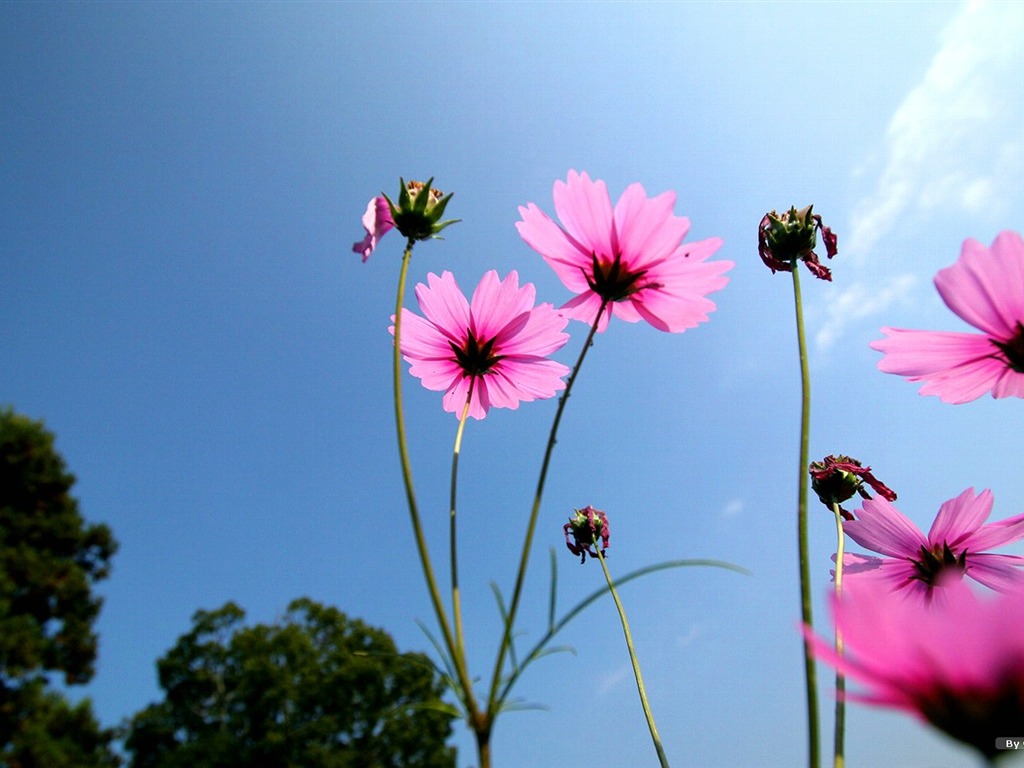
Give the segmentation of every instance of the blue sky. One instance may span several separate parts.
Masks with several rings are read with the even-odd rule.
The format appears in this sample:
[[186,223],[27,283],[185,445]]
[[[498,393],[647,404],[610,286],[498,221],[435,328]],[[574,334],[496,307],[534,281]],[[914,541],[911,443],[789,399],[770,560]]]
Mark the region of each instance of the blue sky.
[[[121,545],[104,594],[98,674],[85,689],[103,722],[113,725],[158,697],[154,662],[189,628],[192,612],[236,600],[254,621],[273,621],[293,598],[306,594],[388,630],[405,650],[429,647],[415,620],[431,621],[404,505],[392,428],[389,323],[402,243],[392,236],[366,264],[350,252],[367,199],[407,178],[434,176],[460,223],[416,250],[410,279],[449,268],[467,291],[487,269],[518,270],[546,302],[563,303],[569,294],[514,229],[518,207],[532,201],[551,213],[551,187],[572,168],[606,180],[614,198],[636,180],[651,194],[677,190],[676,214],[692,218],[691,238],[724,237],[719,256],[737,262],[710,322],[681,336],[616,322],[592,349],[566,413],[545,500],[521,626],[528,640],[544,626],[547,549],[558,553],[563,606],[599,586],[600,573],[564,552],[560,527],[573,508],[590,503],[610,513],[614,572],[678,557],[713,557],[745,566],[754,576],[698,569],[656,575],[622,590],[669,759],[680,765],[791,766],[804,760],[794,512],[799,389],[790,279],[765,270],[756,253],[756,225],[766,210],[811,203],[840,237],[832,285],[804,280],[814,379],[812,456],[843,452],[859,457],[900,493],[899,508],[925,528],[942,502],[970,486],[994,490],[996,519],[1024,511],[1019,462],[1019,402],[984,399],[958,408],[916,395],[916,386],[876,371],[878,326],[959,330],[930,284],[935,271],[954,262],[966,236],[989,243],[1001,229],[1022,230],[1024,14],[1015,4],[465,3],[295,4],[6,4],[0,7],[0,347],[0,401],[47,423],[78,480],[76,491],[87,519],[109,523]],[[560,639],[578,650],[540,661],[521,681],[518,695],[549,708],[504,715],[495,731],[495,763],[512,766],[635,765],[654,762],[613,607],[604,601],[580,617]],[[462,570],[472,668],[487,676],[499,633],[490,580],[509,591],[554,400],[493,413],[467,428],[460,468]],[[849,766],[971,766],[971,754],[904,717],[853,706],[849,716]],[[436,558],[443,562],[449,461],[456,420],[408,376],[405,389],[415,476]],[[831,519],[823,508],[810,521],[817,593],[824,596],[834,542]],[[576,322],[559,359],[571,365],[586,330]],[[460,767],[474,763],[470,738],[459,728]],[[823,720],[828,741],[831,701],[823,668]]]

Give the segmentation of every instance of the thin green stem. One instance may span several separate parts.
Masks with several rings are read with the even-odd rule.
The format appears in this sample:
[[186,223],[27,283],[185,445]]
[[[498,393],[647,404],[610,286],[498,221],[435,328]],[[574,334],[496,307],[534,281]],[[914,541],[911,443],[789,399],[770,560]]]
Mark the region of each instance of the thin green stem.
[[464,655],[459,645],[455,642],[438,587],[423,530],[416,500],[407,444],[401,386],[401,326],[406,281],[414,240],[410,238],[403,254],[397,294],[394,325],[393,380],[397,439],[403,478],[413,531],[422,568],[436,617],[441,629],[445,646],[454,666],[471,727],[477,730],[480,717]]
[[616,606],[622,626],[635,678],[642,707],[661,768],[669,768],[669,764],[662,744],[648,700],[639,664],[625,611],[620,599],[603,555],[599,540],[595,538],[594,547],[604,573],[608,587]]
[[[798,265],[794,264],[792,272],[793,279],[796,323],[801,374],[801,386],[802,396],[799,467],[798,478],[798,544],[802,621],[808,628],[813,628],[812,608],[811,603],[807,521],[807,504],[810,416],[810,378],[803,320]],[[810,768],[817,768],[820,764],[820,735],[815,662],[808,638],[803,640],[805,663],[806,698],[808,714],[808,743]]]
[[470,383],[466,401],[461,415],[456,435],[453,452],[450,494],[450,559],[453,617],[454,621],[457,646],[461,654],[465,656],[465,647],[459,587],[457,557],[457,541],[456,508],[458,465],[461,448],[461,444],[470,406],[475,382],[475,377]]
[[[845,763],[844,748],[845,726],[845,676],[837,670],[835,680],[836,697],[835,708],[834,758],[834,768],[843,768]],[[843,520],[839,504],[834,501],[832,505],[835,518],[837,535],[837,547],[835,577],[835,593],[837,598],[841,598],[845,547],[845,536],[842,524]],[[842,656],[844,652],[844,647],[841,633],[837,625],[835,632],[835,650],[838,656]]]
[[[505,681],[498,699],[499,702],[506,699],[521,674],[532,662],[541,657],[551,640],[580,613],[609,591],[606,587],[601,587],[579,602],[556,622],[551,614],[547,631],[524,657],[522,662],[513,670]],[[649,574],[670,568],[697,566],[718,567],[749,575],[747,571],[737,566],[717,560],[699,559],[667,561],[633,571],[619,579],[619,586]]]
[[493,673],[486,711],[493,716],[500,701],[498,693],[501,685],[501,678],[506,655],[509,651],[514,624],[524,582],[532,545],[532,541],[541,504],[548,470],[563,412],[575,381],[609,300],[604,299],[581,350],[580,354],[567,382],[565,390],[560,398],[549,436],[542,463],[526,533],[517,574]]

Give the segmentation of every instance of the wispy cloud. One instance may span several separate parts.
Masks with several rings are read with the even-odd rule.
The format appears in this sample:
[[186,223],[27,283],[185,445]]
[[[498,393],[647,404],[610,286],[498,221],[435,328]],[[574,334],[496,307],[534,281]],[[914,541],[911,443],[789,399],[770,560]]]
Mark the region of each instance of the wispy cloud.
[[884,150],[884,166],[874,192],[856,206],[844,249],[847,256],[863,256],[906,215],[956,209],[972,213],[987,211],[998,216],[1007,199],[1022,188],[1020,170],[1024,155],[1021,127],[1024,123],[1024,103],[1020,97],[1020,81],[1024,59],[1024,4],[1005,2],[969,2],[949,24],[941,36],[940,46],[921,82],[911,90],[889,121]]
[[697,623],[690,626],[686,633],[677,637],[676,644],[679,649],[686,648],[692,644],[707,633],[707,626],[701,623]]
[[954,212],[980,216],[990,223],[999,223],[1024,190],[1024,131],[1024,103],[1019,82],[1024,71],[1024,4],[1005,2],[968,2],[943,30],[937,50],[921,82],[911,89],[890,119],[881,149],[881,170],[871,193],[854,205],[851,220],[839,238],[842,257],[865,270],[867,261],[872,260],[872,285],[885,280],[882,290],[855,280],[827,305],[814,340],[820,352],[833,347],[852,323],[882,313],[896,302],[904,300],[920,281],[909,274],[885,275],[885,261],[878,262],[878,244],[908,218],[926,221]]
[[882,313],[895,303],[905,299],[919,279],[911,274],[905,274],[892,279],[886,287],[881,289],[861,282],[854,282],[835,299],[829,302],[825,309],[825,318],[815,336],[815,342],[819,350],[829,349],[835,344],[851,323],[875,315]]
[[604,694],[615,688],[626,679],[631,677],[632,670],[631,666],[627,664],[610,671],[602,673],[598,675],[597,688],[599,694]]
[[720,517],[724,519],[729,519],[737,517],[744,510],[744,504],[742,499],[731,499],[725,506],[720,513]]

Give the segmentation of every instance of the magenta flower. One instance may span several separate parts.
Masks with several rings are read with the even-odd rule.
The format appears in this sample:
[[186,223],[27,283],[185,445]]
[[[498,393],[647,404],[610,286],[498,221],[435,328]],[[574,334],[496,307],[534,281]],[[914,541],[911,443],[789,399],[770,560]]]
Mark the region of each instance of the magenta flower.
[[380,238],[395,226],[392,217],[389,202],[383,197],[376,197],[371,199],[362,218],[362,225],[367,234],[363,239],[353,244],[352,250],[357,253],[361,253],[363,262],[366,262],[370,255],[376,247]]
[[983,550],[1004,545],[1024,538],[1024,513],[996,523],[984,524],[993,509],[992,491],[985,490],[975,497],[973,487],[943,503],[926,537],[917,527],[887,500],[881,496],[864,502],[854,519],[843,523],[845,533],[861,546],[884,555],[887,559],[848,553],[843,560],[847,578],[861,582],[872,581],[888,590],[930,598],[942,576],[967,576],[994,590],[1005,591],[1024,584],[1024,556],[988,553]]
[[994,398],[1024,397],[1024,242],[1018,233],[1005,231],[998,234],[990,249],[973,239],[965,240],[959,262],[938,272],[934,281],[940,296],[953,312],[983,333],[927,331],[881,328],[888,338],[875,341],[870,346],[886,355],[877,365],[882,371],[902,375],[910,381],[926,381],[919,394],[938,396],[944,402],[958,404],[973,401],[989,391]]
[[477,419],[483,419],[490,407],[517,409],[520,401],[550,398],[565,387],[562,377],[569,372],[569,367],[545,357],[561,348],[569,338],[563,331],[569,320],[549,304],[534,305],[536,288],[528,283],[519,288],[517,272],[513,271],[500,282],[496,270],[485,273],[468,303],[450,272],[428,275],[428,285],[418,284],[415,293],[424,318],[406,309],[402,310],[401,350],[405,360],[411,364],[410,373],[419,378],[427,389],[444,392],[443,408],[460,416],[467,400],[471,395],[469,415]]
[[945,599],[928,603],[904,600],[887,590],[846,590],[841,598],[831,595],[836,632],[841,633],[846,651],[839,655],[830,641],[814,636],[809,627],[803,630],[816,656],[866,687],[864,692],[847,697],[872,705],[903,709],[978,750],[989,759],[995,758],[1005,746],[998,739],[1019,735],[1024,721],[1024,593],[1021,589],[982,600],[961,582],[942,588]]
[[553,196],[561,227],[532,203],[518,209],[522,219],[515,225],[524,241],[542,255],[568,289],[578,294],[561,308],[571,317],[592,324],[604,302],[605,308],[598,322],[598,331],[604,330],[613,314],[630,323],[644,319],[659,330],[679,333],[706,320],[716,305],[705,296],[724,287],[729,279],[721,275],[734,265],[728,261],[706,261],[723,243],[718,237],[685,244],[681,242],[689,230],[689,219],[672,215],[676,194],[670,191],[649,199],[640,183],[630,184],[613,209],[604,181],[592,181],[587,174],[570,171],[566,182],[555,181]]

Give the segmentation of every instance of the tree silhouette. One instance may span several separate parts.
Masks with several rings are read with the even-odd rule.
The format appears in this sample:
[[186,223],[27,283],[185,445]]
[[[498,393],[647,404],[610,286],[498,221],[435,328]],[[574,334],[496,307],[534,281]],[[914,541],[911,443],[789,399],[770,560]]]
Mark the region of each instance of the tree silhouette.
[[59,694],[46,690],[47,674],[62,673],[66,684],[82,684],[92,678],[98,644],[93,628],[102,600],[91,593],[93,584],[107,576],[116,543],[107,525],[86,525],[70,492],[75,479],[54,447],[54,437],[43,424],[16,413],[10,408],[0,408],[0,762],[13,768],[33,766],[103,766],[119,764],[107,748],[113,733],[100,729],[87,701],[73,707]]
[[166,698],[140,711],[129,723],[125,745],[134,768],[226,768],[233,765],[278,768],[454,768],[455,750],[444,743],[451,733],[452,711],[440,700],[445,689],[425,655],[399,652],[388,634],[304,597],[291,603],[283,620],[271,625],[243,626],[244,612],[232,602],[213,612],[197,611],[192,627],[158,663],[159,681]]

